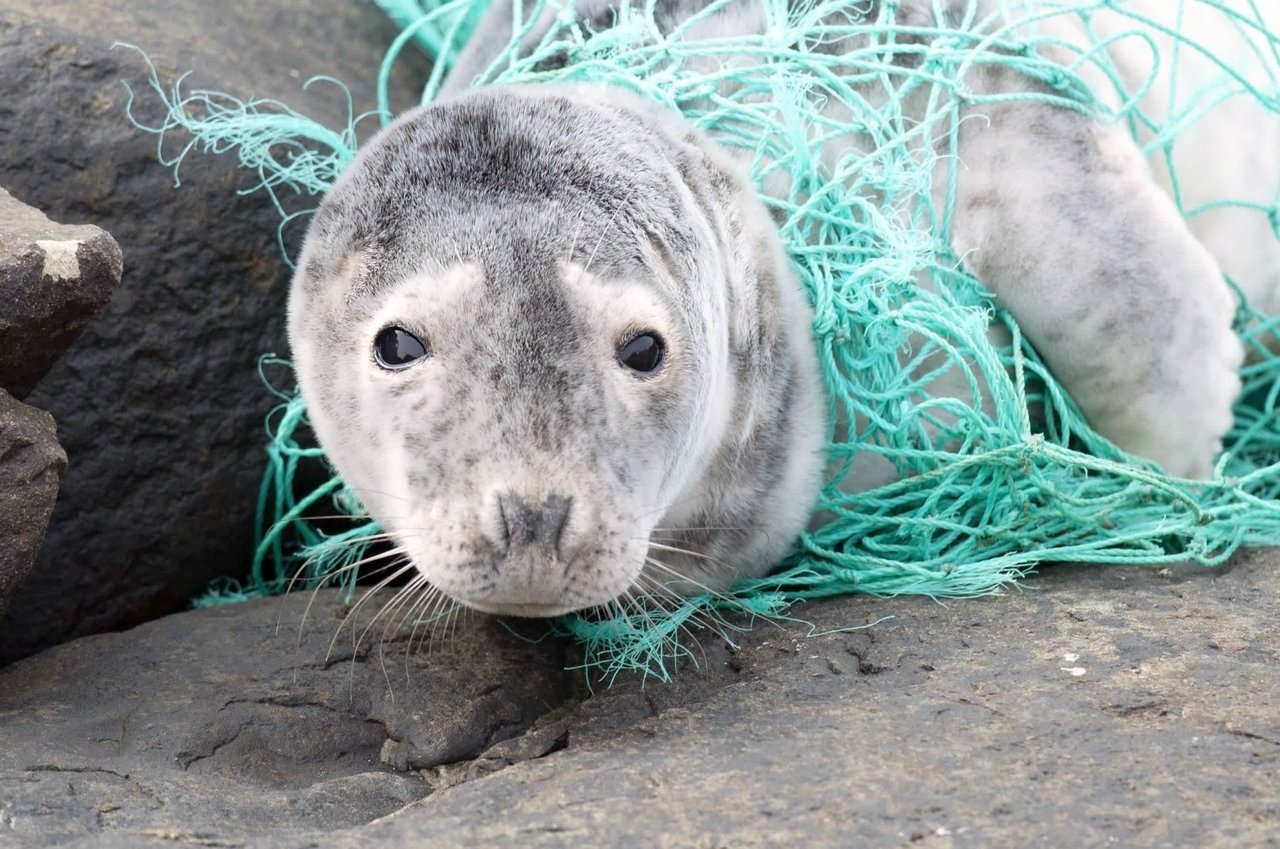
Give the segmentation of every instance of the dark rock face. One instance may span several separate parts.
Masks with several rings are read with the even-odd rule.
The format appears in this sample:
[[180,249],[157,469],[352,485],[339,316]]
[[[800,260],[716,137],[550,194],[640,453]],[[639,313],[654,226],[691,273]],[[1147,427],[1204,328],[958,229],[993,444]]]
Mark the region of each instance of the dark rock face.
[[113,239],[98,227],[58,225],[0,188],[0,621],[4,618],[16,589],[31,571],[57,498],[59,479],[68,461],[58,442],[54,420],[48,413],[20,403],[69,347],[118,286],[122,268],[121,251]]
[[[294,3],[108,0],[87,5],[79,0],[18,0],[0,5],[0,185],[60,221],[94,223],[113,233],[128,261],[118,295],[26,400],[55,414],[70,463],[37,569],[21,586],[9,615],[0,625],[0,665],[70,636],[126,626],[182,607],[216,575],[241,572],[250,558],[254,501],[263,466],[264,416],[274,403],[257,376],[258,355],[284,351],[283,306],[289,273],[277,249],[278,214],[266,197],[236,195],[255,180],[229,157],[193,153],[184,165],[182,188],[174,189],[172,171],[156,159],[156,138],[133,128],[125,118],[126,78],[138,94],[134,111],[145,123],[158,124],[159,102],[148,94],[145,66],[136,52],[110,48],[115,39],[135,43],[150,53],[167,83],[191,68],[188,86],[218,89],[243,97],[274,97],[334,127],[346,123],[347,99],[331,86],[300,87],[311,76],[327,72],[350,83],[357,111],[373,108],[377,62],[396,31],[373,5],[340,0]],[[392,79],[393,107],[412,104],[425,69],[409,60]],[[302,224],[284,234],[295,251]]]
[[21,403],[0,388],[0,620],[4,617],[14,592],[33,565],[57,497],[59,477],[66,466],[66,456],[57,441],[55,423],[49,414]]
[[413,633],[392,610],[375,622],[362,611],[357,652],[333,594],[321,593],[301,627],[307,596],[184,613],[122,633],[83,638],[0,671],[0,845],[104,847],[225,846],[396,849],[408,846],[563,847],[636,846],[715,847],[1275,846],[1280,827],[1280,600],[1275,581],[1280,555],[1244,554],[1225,569],[1058,566],[1020,592],[942,606],[924,598],[845,598],[801,606],[793,612],[813,623],[759,624],[732,649],[707,635],[670,685],[628,679],[592,693],[556,641],[527,642],[478,615],[438,630],[448,636],[406,653]]
[[56,225],[37,210],[19,202],[0,187],[0,386],[20,400],[25,397],[78,337],[93,316],[109,301],[121,278],[122,260],[120,249],[110,235],[96,227]]

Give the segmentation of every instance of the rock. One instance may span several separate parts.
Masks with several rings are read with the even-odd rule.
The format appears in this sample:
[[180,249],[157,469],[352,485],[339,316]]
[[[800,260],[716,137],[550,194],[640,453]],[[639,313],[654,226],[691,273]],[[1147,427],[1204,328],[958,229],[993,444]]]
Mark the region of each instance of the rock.
[[[368,822],[429,794],[432,786],[416,771],[473,759],[492,746],[522,733],[538,716],[565,703],[578,676],[564,671],[565,659],[559,642],[520,639],[488,618],[476,617],[449,627],[448,637],[431,640],[407,627],[386,632],[368,609],[348,621],[336,591],[323,591],[313,601],[309,593],[183,613],[121,633],[86,637],[0,670],[0,846],[13,839],[46,847],[82,837],[91,842],[113,834],[136,840],[159,834],[247,835],[335,829]],[[413,754],[405,760],[383,756],[392,750]],[[406,653],[411,636],[418,649]]]
[[[706,634],[670,685],[623,678],[610,688],[587,689],[556,641],[522,642],[484,617],[471,617],[451,637],[405,657],[406,629],[391,627],[382,652],[380,619],[354,654],[345,632],[326,661],[338,607],[331,594],[320,594],[294,649],[305,597],[182,614],[126,632],[80,639],[0,672],[0,844],[91,847],[253,846],[262,849],[397,849],[408,846],[565,847],[632,846],[707,847],[1272,846],[1280,827],[1280,675],[1280,598],[1275,581],[1280,552],[1241,555],[1225,569],[1061,566],[1007,596],[939,605],[926,598],[842,598],[797,607],[798,620],[735,634],[736,650]],[[424,753],[403,774],[384,765],[405,750]]]
[[0,187],[0,386],[21,401],[78,337],[91,318],[107,303],[121,280],[122,252],[111,236],[97,227],[54,224],[39,211],[17,201]]
[[31,570],[57,497],[59,478],[66,466],[67,458],[57,441],[55,423],[49,414],[21,403],[0,388],[0,619],[4,618],[15,590]]
[[[122,627],[184,607],[214,576],[245,571],[250,556],[256,495],[264,465],[264,418],[275,402],[259,380],[256,361],[262,352],[286,352],[283,308],[289,273],[277,247],[278,213],[266,196],[236,194],[256,181],[232,156],[192,153],[183,166],[181,187],[175,190],[172,169],[157,161],[156,138],[133,127],[125,117],[126,79],[137,94],[135,113],[144,123],[159,124],[160,102],[146,85],[147,69],[137,52],[110,47],[119,38],[148,50],[167,85],[188,69],[196,72],[183,85],[280,100],[332,126],[345,125],[348,100],[333,85],[301,86],[311,75],[332,74],[350,84],[356,113],[373,108],[378,61],[397,30],[372,4],[338,0],[209,3],[198,0],[105,0],[88,7],[80,0],[15,0],[0,7],[0,185],[59,221],[94,223],[112,233],[129,259],[119,292],[26,401],[53,413],[71,461],[38,564],[0,628],[0,665],[71,636]],[[415,104],[427,64],[410,51],[390,80],[393,107]],[[295,254],[302,230],[300,222],[283,234]],[[283,198],[298,209],[315,201]],[[165,149],[171,155],[184,141],[176,138]]]

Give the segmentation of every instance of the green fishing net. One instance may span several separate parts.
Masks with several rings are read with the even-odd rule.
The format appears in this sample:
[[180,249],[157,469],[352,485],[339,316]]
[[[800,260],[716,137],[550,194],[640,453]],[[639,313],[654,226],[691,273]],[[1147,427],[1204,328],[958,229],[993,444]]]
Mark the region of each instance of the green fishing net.
[[[860,426],[828,447],[836,472],[820,496],[827,522],[804,536],[771,577],[741,582],[726,595],[660,600],[647,609],[569,615],[555,624],[582,641],[587,666],[610,675],[629,668],[664,677],[685,651],[680,635],[692,626],[737,627],[753,615],[782,616],[799,600],[849,593],[967,597],[996,592],[1046,561],[1159,564],[1187,560],[1216,565],[1242,546],[1280,544],[1280,360],[1262,345],[1279,323],[1241,302],[1235,327],[1252,353],[1232,429],[1211,481],[1174,480],[1095,434],[1012,321],[962,266],[941,237],[948,216],[929,201],[934,158],[949,153],[920,139],[954,138],[961,104],[982,101],[966,87],[967,74],[986,64],[1002,64],[1043,83],[1031,98],[1128,124],[1149,155],[1169,161],[1179,133],[1214,103],[1241,94],[1280,112],[1280,82],[1258,88],[1233,70],[1237,56],[1212,57],[1223,73],[1210,92],[1184,92],[1171,103],[1166,121],[1156,122],[1129,97],[1119,114],[1109,111],[1076,73],[1090,64],[1120,85],[1100,40],[1082,47],[1053,42],[1073,60],[1051,62],[1029,31],[971,15],[949,27],[904,26],[886,1],[867,22],[840,13],[851,1],[767,2],[769,22],[762,35],[698,41],[687,25],[664,37],[654,23],[652,4],[620,11],[612,25],[590,31],[561,8],[554,27],[521,58],[510,51],[492,66],[480,84],[589,80],[624,87],[672,107],[722,144],[743,152],[761,186],[774,168],[790,174],[788,194],[767,198],[815,311],[814,336],[833,409]],[[403,29],[381,68],[379,109],[342,127],[323,127],[283,105],[153,85],[171,108],[158,133],[188,132],[186,145],[166,159],[176,168],[192,148],[234,152],[267,192],[321,195],[355,153],[358,121],[389,122],[385,80],[401,50],[424,49],[436,63],[422,98],[429,102],[486,4],[469,0],[378,0]],[[259,544],[249,584],[216,591],[207,601],[282,591],[305,563],[302,581],[320,581],[359,560],[376,528],[334,475],[307,430],[306,411],[285,378],[279,406],[268,416],[268,463],[259,506]],[[1089,31],[1091,16],[1104,7],[1132,16],[1135,30],[1118,37],[1144,39],[1161,62],[1178,62],[1179,51],[1204,52],[1193,31],[1171,31],[1176,48],[1160,56],[1150,25],[1118,0],[1035,4],[1035,14],[1075,15]],[[1207,5],[1249,35],[1262,62],[1280,68],[1280,37],[1267,32],[1252,1],[1168,0],[1173,5]],[[834,484],[859,452],[874,452],[897,469],[897,481],[859,494],[843,494]],[[824,162],[821,144],[849,133],[859,137],[859,156]],[[810,47],[839,36],[857,36],[858,49],[835,56]],[[1280,210],[1225,198],[1210,206],[1235,204],[1267,218],[1280,239]],[[928,88],[926,120],[903,113],[904,96]],[[307,517],[334,508],[355,518],[339,531]],[[839,121],[820,114],[814,105],[836,97],[851,107]],[[898,94],[871,103],[862,95],[871,83]],[[988,341],[992,325],[1008,328],[1008,344]],[[524,21],[536,20],[550,0],[541,0]],[[937,391],[942,384],[966,387],[959,395]],[[893,62],[907,51],[917,54],[911,63]],[[710,3],[706,15],[734,0]]]

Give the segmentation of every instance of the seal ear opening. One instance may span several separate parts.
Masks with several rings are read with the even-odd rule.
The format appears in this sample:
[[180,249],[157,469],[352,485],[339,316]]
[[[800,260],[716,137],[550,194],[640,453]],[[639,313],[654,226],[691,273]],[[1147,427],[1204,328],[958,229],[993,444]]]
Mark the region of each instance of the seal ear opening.
[[334,270],[333,279],[349,282],[353,282],[360,272],[362,265],[363,251],[358,248],[354,248],[345,255]]
[[374,252],[365,246],[353,246],[337,265],[331,282],[341,284],[333,288],[352,296],[367,294],[371,291],[375,277],[376,262]]
[[339,310],[350,305],[357,297],[368,294],[372,289],[374,277],[372,270],[371,255],[366,249],[359,247],[352,247],[341,259],[317,276],[310,276],[307,281],[312,295],[324,299],[332,309]]

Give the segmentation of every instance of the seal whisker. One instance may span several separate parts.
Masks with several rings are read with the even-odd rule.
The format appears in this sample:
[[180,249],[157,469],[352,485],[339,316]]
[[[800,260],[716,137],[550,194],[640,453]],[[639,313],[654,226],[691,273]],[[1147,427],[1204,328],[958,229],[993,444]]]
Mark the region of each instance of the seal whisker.
[[[407,683],[411,678],[411,665],[410,661],[414,653],[414,643],[419,629],[424,623],[422,612],[426,610],[442,593],[423,576],[423,580],[417,599],[409,611],[412,624],[405,654],[405,673]],[[423,639],[429,639],[429,629]]]
[[[618,598],[636,615],[642,618],[651,626],[654,621],[651,611],[653,607],[667,613],[666,600],[659,594],[650,593],[640,586],[642,595],[638,595],[630,588]],[[653,584],[653,578],[642,573],[637,580],[637,586],[646,580]]]
[[[413,499],[384,490],[366,486],[357,487],[349,483],[345,486],[347,490],[359,497],[361,493],[368,493],[394,499],[412,505]],[[388,514],[383,513],[384,516]]]
[[432,588],[425,576],[420,573],[407,585],[406,590],[411,596],[411,603],[407,604],[395,624],[396,629],[402,628],[407,621],[412,623],[406,647],[406,655],[412,651],[412,642],[416,633],[417,625],[417,612],[430,597]]
[[665,514],[669,512],[674,508],[690,502],[698,500],[699,496],[695,494],[682,499],[671,501],[653,509],[635,514],[634,518],[643,518],[657,514]]
[[[714,590],[706,584],[692,578],[688,575],[677,570],[667,563],[648,554],[645,561],[666,571],[678,580],[692,585],[722,601],[731,602],[731,598],[723,593]],[[734,567],[726,562],[710,556],[675,547],[660,545],[653,545],[650,547],[682,555],[691,556],[713,563],[716,567],[734,571]]]
[[[654,605],[669,617],[674,616],[677,611],[677,598],[669,593],[654,593],[645,596],[646,600]],[[697,624],[707,625],[712,624],[712,620],[702,610],[694,609],[687,617],[688,621]],[[658,584],[656,578],[650,575],[644,576],[655,589],[660,589],[662,585]],[[692,631],[686,631],[692,637]]]
[[456,601],[446,594],[433,586],[434,593],[431,604],[422,617],[422,623],[428,626],[426,637],[428,655],[441,644],[443,638],[442,631],[442,624],[448,614],[450,606],[456,604]]
[[319,589],[319,585],[336,577],[348,571],[357,570],[361,567],[396,554],[404,553],[403,549],[393,548],[371,554],[345,565],[330,570],[322,574],[305,577],[304,574],[322,555],[318,553],[304,561],[290,578],[285,587],[285,594],[292,592],[296,584],[302,581],[316,581],[318,586],[314,589]]
[[584,267],[578,276],[578,283],[581,283],[582,279],[588,272],[598,252],[620,212],[627,207],[638,186],[633,186],[621,203],[615,209],[606,223],[596,244]]
[[453,607],[449,612],[446,622],[446,642],[451,644],[453,640],[457,639],[458,630],[464,623],[464,618],[469,616],[472,609],[464,605],[458,604]]
[[393,596],[380,606],[363,628],[355,640],[355,645],[363,644],[365,638],[379,621],[383,620],[383,627],[380,637],[380,643],[387,633],[387,627],[394,622],[394,614],[407,600],[412,587],[412,579],[408,585],[397,588]]
[[[299,621],[294,649],[295,659],[300,653],[307,619],[323,585],[318,582],[311,592]],[[360,566],[384,557],[403,556],[404,552],[393,549],[375,556],[367,558],[332,572],[327,577],[332,577],[352,569],[358,569]],[[285,602],[298,575],[307,566],[305,562],[290,581],[286,593],[281,595],[278,607],[275,631],[278,635],[282,622]],[[397,563],[392,561],[373,570],[368,574],[375,575],[396,567]],[[297,667],[295,662],[295,683],[297,679]]]
[[352,644],[353,650],[358,649],[359,645],[355,625],[354,618],[361,607],[375,594],[387,586],[394,580],[409,571],[416,567],[406,558],[397,563],[398,568],[362,594],[347,612],[330,642],[325,658],[326,663],[331,656],[343,626],[348,621],[352,621]]
[[[304,629],[311,610],[323,586],[318,584],[312,589],[299,623],[295,647],[295,651],[299,651],[302,643]],[[276,629],[277,634],[281,626],[285,600],[287,599],[287,595],[282,595],[278,609]],[[372,570],[371,575],[376,575],[394,567],[396,563],[389,563]],[[350,569],[357,568],[356,564],[337,571],[334,575]]]
[[441,650],[447,650],[452,639],[453,629],[455,620],[458,614],[458,609],[459,605],[453,605],[442,611],[442,618],[438,627],[438,645]]
[[[732,603],[733,599],[721,592],[712,589],[705,584],[689,577],[667,564],[647,555],[644,562],[671,575],[677,581],[689,584],[715,598],[728,603]],[[663,588],[669,590],[668,594],[682,595],[679,593],[671,593],[669,586],[663,585]]]
[[[402,549],[391,549],[362,559],[314,578],[316,584],[311,591],[311,596],[305,608],[299,627],[299,645],[301,641],[301,632],[311,608],[326,580],[330,580],[348,571],[357,570],[364,566],[381,559],[401,556],[408,557]],[[309,558],[294,574],[286,586],[285,594],[281,596],[276,625],[277,633],[280,628],[285,600],[292,591],[301,574],[315,558]],[[397,565],[393,560],[369,572],[366,576],[374,576]]]
[[[305,513],[301,515],[284,517],[279,519],[271,526],[271,530],[276,530],[284,526],[294,523],[307,523],[315,521],[350,521],[357,517],[347,513],[333,513],[321,514]],[[362,540],[367,538],[361,536]]]
[[742,532],[764,530],[764,526],[687,526],[674,528],[654,527],[654,532],[671,533],[677,533],[703,531],[719,531]]
[[[364,643],[365,638],[383,616],[399,608],[410,595],[411,580],[409,585],[399,588],[388,602],[381,606],[357,636],[353,621],[352,635],[353,639],[352,682],[354,682],[354,666],[359,646]],[[379,667],[387,684],[390,698],[394,703],[394,689],[385,665],[385,644],[391,619],[387,618],[384,622],[378,643]],[[390,582],[412,567],[410,562],[405,567],[393,573],[364,595],[349,612],[347,618],[352,618],[359,606],[372,597]]]
[[[411,612],[418,596],[418,591],[425,582],[425,577],[418,573],[410,582],[400,589],[390,601],[378,613],[365,629],[366,634],[380,616],[390,613],[385,620],[378,641],[379,662],[392,702],[394,702],[394,690],[385,662],[386,646],[390,635],[402,626],[408,613]],[[397,618],[394,612],[399,609],[403,612]]]
[[[697,646],[705,664],[707,660],[705,649],[701,644],[692,628],[685,622],[678,622],[676,634],[684,634],[688,641]],[[647,595],[647,600],[656,604],[659,610],[666,614],[665,618],[669,620],[674,612],[674,606],[667,607],[668,597],[661,594]],[[688,622],[705,625],[710,624],[710,620],[703,621],[703,614],[696,610],[688,617]],[[667,639],[668,644],[674,648],[680,645],[678,636],[672,636]],[[656,584],[652,576],[648,576],[649,581]],[[647,614],[645,619],[652,621]]]
[[710,555],[698,552],[688,549],[655,542],[650,537],[650,547],[660,550],[684,555],[693,557],[708,561],[725,568],[731,570],[735,567],[723,560]]
[[[649,633],[661,633],[658,629],[658,621],[654,616],[654,608],[666,614],[671,612],[666,606],[666,599],[657,594],[645,593],[643,599],[629,592],[614,601],[621,601],[620,614],[625,617],[642,619]],[[662,640],[664,655],[679,644],[678,638],[672,635],[663,635]],[[681,623],[677,628],[678,633],[683,631],[692,639],[692,633]]]
[[[352,655],[349,670],[349,686],[354,694],[355,668],[359,658],[359,647],[368,628],[358,634],[356,630],[358,610],[369,600],[393,581],[413,568],[412,562],[406,556],[390,565],[397,568],[367,591],[349,608],[337,627],[326,651],[325,659],[326,663],[331,656],[337,640],[347,622],[352,622]],[[378,618],[376,614],[370,625]]]
[[[689,617],[689,621],[699,623],[707,627],[714,627],[716,623],[709,613],[699,610],[694,610]],[[742,610],[740,603],[732,597],[721,593],[712,593],[712,595],[732,609]],[[685,577],[680,575],[666,563],[650,560],[655,566],[660,567],[683,580],[690,581]],[[762,617],[765,623],[780,631],[785,630],[780,621],[767,617]],[[759,618],[753,613],[749,613],[753,620]],[[653,576],[643,576],[653,581]]]
[[370,622],[366,624],[364,633],[368,633],[380,618],[384,622],[380,635],[379,640],[384,643],[389,633],[403,623],[404,609],[408,603],[415,599],[415,594],[423,578],[420,572],[410,578],[408,582],[396,590],[392,597],[383,604]]
[[[720,624],[709,612],[702,609],[695,609],[687,616],[687,621],[705,628],[716,630]],[[732,609],[741,609],[734,599],[718,593],[718,599]],[[763,621],[780,631],[785,630],[779,622],[766,617]],[[694,633],[691,629],[682,627],[683,631],[693,639]],[[669,614],[674,614],[674,608],[665,608]],[[650,582],[654,581],[653,576],[644,576]],[[658,597],[649,597],[656,602]],[[751,614],[754,621],[756,615]],[[665,566],[667,564],[657,564]]]
[[646,582],[650,585],[648,590],[644,590],[643,596],[629,595],[628,599],[631,607],[639,612],[651,627],[656,623],[652,615],[653,608],[664,614],[664,619],[670,619],[675,609],[674,599],[653,576],[642,573],[640,580],[636,583]]

